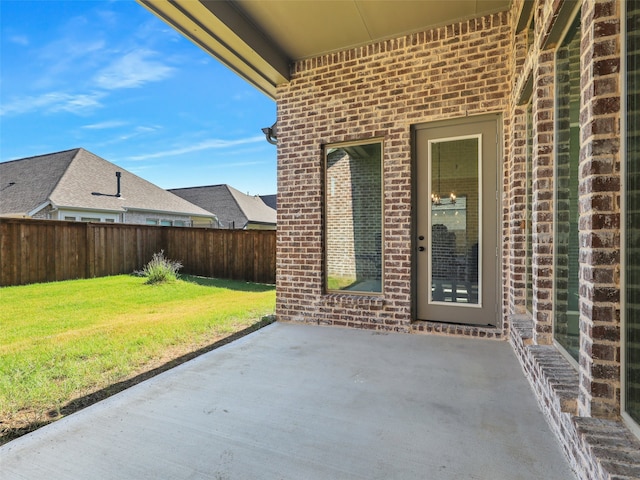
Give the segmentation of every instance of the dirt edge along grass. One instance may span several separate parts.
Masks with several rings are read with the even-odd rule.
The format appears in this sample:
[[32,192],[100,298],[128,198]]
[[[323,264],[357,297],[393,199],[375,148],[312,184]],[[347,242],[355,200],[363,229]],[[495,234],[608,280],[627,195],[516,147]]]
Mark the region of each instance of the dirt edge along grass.
[[7,361],[0,370],[4,378],[0,385],[0,445],[116,393],[275,321],[275,287],[271,285],[181,275],[178,281],[151,285],[133,274],[99,278],[8,287],[0,298],[0,362]]
[[17,428],[0,428],[0,445],[4,444],[71,414],[81,410],[171,369],[239,339],[273,323],[277,320],[275,315],[267,315],[252,325],[198,349],[173,359],[159,366],[117,383],[108,386],[90,394],[74,399],[58,410],[50,410],[47,414],[50,419],[35,421],[27,425]]

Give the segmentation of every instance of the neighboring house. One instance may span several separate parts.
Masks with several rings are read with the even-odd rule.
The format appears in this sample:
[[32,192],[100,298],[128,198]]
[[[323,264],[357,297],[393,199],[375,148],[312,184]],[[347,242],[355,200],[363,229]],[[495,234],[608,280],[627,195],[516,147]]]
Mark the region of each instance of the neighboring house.
[[194,226],[211,227],[216,223],[215,215],[83,149],[70,150],[0,163],[0,216],[42,219],[178,226]]
[[169,189],[170,192],[208,211],[216,213],[219,228],[238,229],[265,229],[272,230],[276,229],[275,195],[266,196],[268,201],[274,205],[274,208],[266,204],[262,197],[247,195],[226,184],[175,189]]
[[[628,0],[345,1],[325,2],[206,0],[138,0],[277,102],[277,125],[264,129],[268,141],[278,143],[277,319],[379,330],[510,340],[552,429],[581,479],[640,478],[640,160],[640,2]],[[471,370],[475,343],[468,344]]]
[[260,195],[260,197],[266,205],[272,208],[272,209],[277,210],[277,196],[276,194],[272,194],[270,195]]

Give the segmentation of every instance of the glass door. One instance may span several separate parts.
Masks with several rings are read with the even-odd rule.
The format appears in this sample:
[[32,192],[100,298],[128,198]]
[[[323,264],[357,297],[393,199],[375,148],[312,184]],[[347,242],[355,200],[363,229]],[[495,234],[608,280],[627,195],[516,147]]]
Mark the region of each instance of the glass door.
[[497,168],[498,161],[497,116],[489,119],[465,121],[459,123],[431,124],[416,128],[416,189],[417,193],[416,246],[416,309],[418,319],[456,323],[484,325],[496,325],[498,316],[497,283]]

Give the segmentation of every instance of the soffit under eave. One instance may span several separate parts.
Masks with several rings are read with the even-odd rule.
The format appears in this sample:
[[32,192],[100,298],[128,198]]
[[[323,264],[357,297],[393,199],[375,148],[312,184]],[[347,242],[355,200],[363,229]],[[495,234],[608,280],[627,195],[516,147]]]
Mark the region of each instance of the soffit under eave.
[[318,56],[445,25],[506,10],[510,7],[511,0],[455,0],[431,2],[416,0],[385,1],[377,0],[329,0],[321,2],[242,0],[136,0],[142,5],[266,94],[275,99],[277,85],[288,82],[292,61]]
[[[238,10],[290,58],[296,61],[342,51],[443,26],[508,10],[512,0],[334,0],[315,1],[294,0],[227,0]],[[202,0],[206,2],[216,0]]]
[[[289,81],[289,59],[275,47],[257,35],[254,26],[249,24],[239,13],[230,8],[227,2],[219,1],[205,4],[200,1],[186,0],[136,0],[143,6],[218,60],[271,98],[275,99],[277,85]],[[245,40],[251,38],[255,48]]]

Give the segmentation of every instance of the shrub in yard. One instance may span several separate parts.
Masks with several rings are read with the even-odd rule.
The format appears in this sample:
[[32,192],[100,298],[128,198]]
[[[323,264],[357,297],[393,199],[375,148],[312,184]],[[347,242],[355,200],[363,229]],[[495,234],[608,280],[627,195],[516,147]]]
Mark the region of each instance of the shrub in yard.
[[172,260],[165,258],[163,249],[159,253],[155,253],[152,258],[141,271],[137,271],[134,273],[147,278],[146,284],[155,284],[177,280],[177,272],[182,266],[181,262]]

